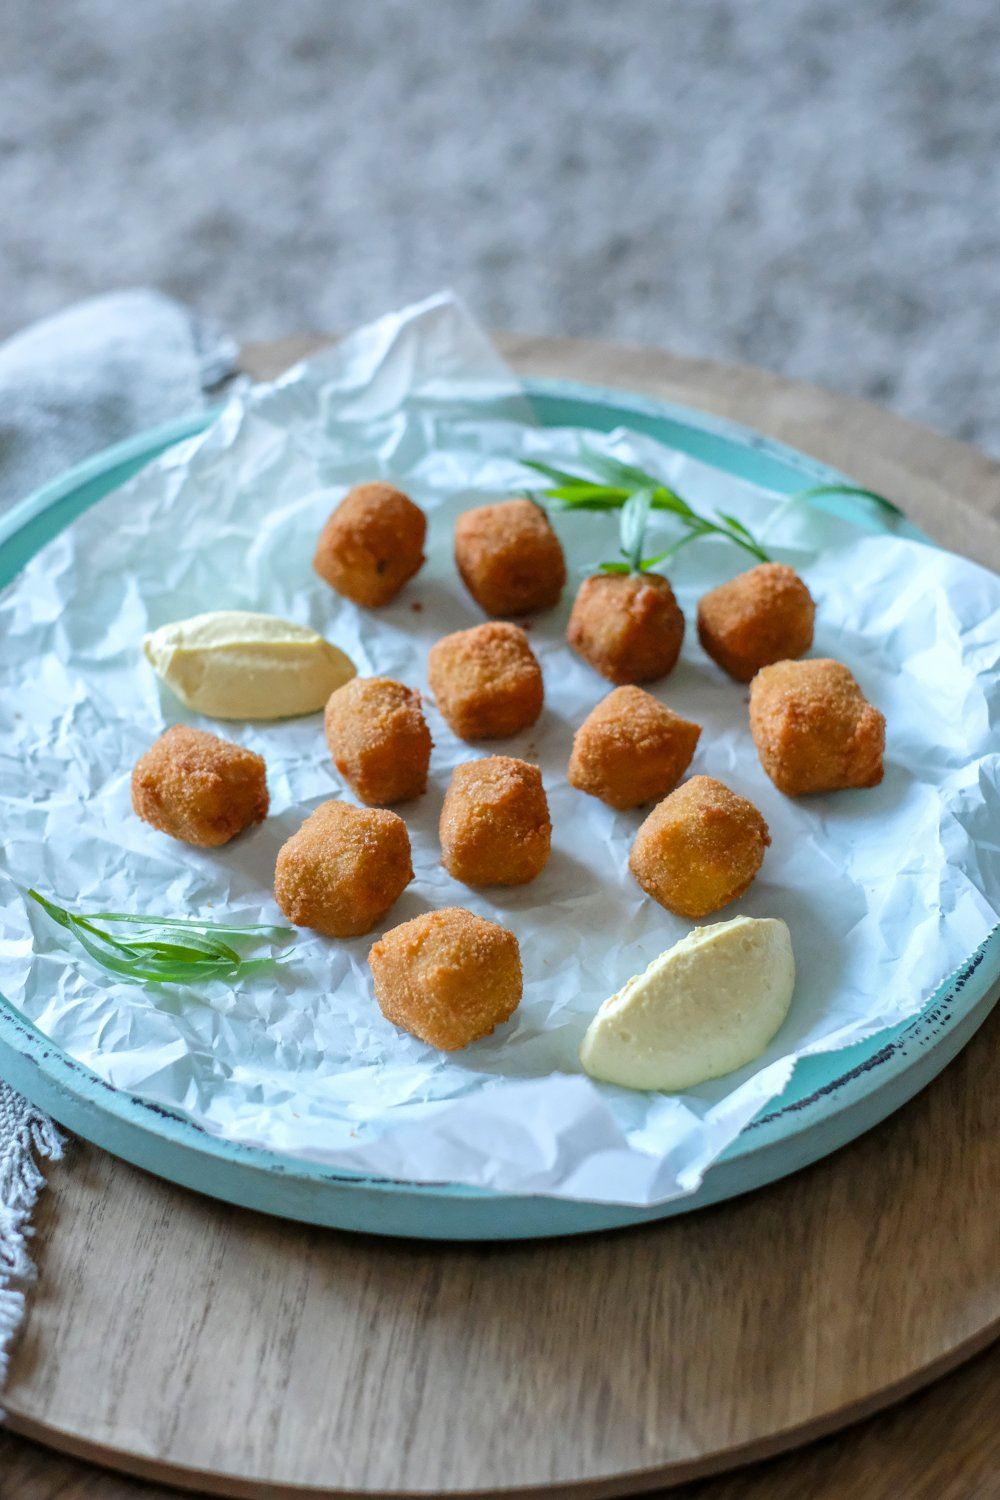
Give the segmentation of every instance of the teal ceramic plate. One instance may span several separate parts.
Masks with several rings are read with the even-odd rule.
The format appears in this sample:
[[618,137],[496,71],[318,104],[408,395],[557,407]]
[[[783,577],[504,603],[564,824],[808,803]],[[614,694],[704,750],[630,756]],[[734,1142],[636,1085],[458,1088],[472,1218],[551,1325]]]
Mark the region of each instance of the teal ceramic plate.
[[[0,996],[0,1075],[72,1131],[111,1152],[175,1183],[257,1210],[338,1228],[412,1237],[499,1240],[584,1232],[644,1222],[683,1212],[754,1189],[815,1161],[872,1127],[914,1095],[953,1058],[993,1008],[1000,968],[1000,933],[995,932],[913,1019],[851,1048],[800,1061],[786,1090],[750,1124],[706,1175],[697,1193],[664,1206],[640,1209],[536,1197],[508,1196],[452,1185],[420,1185],[360,1177],[212,1137],[178,1114],[113,1088],[55,1046]],[[583,427],[604,432],[625,425],[732,475],[789,495],[811,484],[844,482],[844,476],[759,434],[701,413],[617,391],[539,380],[526,388],[542,425]],[[6,584],[36,552],[71,522],[174,443],[202,431],[212,419],[210,414],[169,425],[102,453],[29,498],[0,523],[0,585]],[[894,519],[853,498],[835,497],[822,502],[869,531],[887,530],[927,541],[901,514]]]

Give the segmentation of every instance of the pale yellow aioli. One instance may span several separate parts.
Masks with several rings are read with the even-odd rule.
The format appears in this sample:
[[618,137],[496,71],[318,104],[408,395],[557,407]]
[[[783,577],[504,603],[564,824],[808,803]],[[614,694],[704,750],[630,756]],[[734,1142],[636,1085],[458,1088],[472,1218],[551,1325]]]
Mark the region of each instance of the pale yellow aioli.
[[783,920],[741,917],[695,929],[660,956],[601,1005],[582,1040],[580,1055],[584,1070],[598,1079],[630,1088],[678,1092],[743,1067],[762,1053],[783,1023],[789,1008],[796,979],[789,930]]
[[357,674],[352,659],[313,630],[270,615],[244,611],[216,611],[161,627],[145,637],[142,650],[158,675],[187,707],[214,718],[271,720],[308,714],[323,708],[331,693]]

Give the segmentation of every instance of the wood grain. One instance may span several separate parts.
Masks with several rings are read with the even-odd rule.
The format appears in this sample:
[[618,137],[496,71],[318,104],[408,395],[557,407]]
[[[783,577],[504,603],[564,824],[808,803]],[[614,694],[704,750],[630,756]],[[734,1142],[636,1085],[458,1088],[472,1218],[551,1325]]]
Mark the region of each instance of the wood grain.
[[[42,1278],[4,1396],[13,1428],[78,1452],[222,1493],[272,1495],[303,1485],[328,1493],[428,1492],[626,1493],[798,1442],[869,1411],[972,1352],[1000,1327],[1000,1227],[993,1207],[1000,1173],[1000,1012],[940,1079],[879,1129],[821,1164],[746,1199],[644,1229],[536,1245],[428,1246],[347,1236],[269,1220],[177,1190],[81,1144],[53,1174],[38,1223]],[[1000,509],[1000,468],[981,456],[859,404],[760,375],[652,354],[558,341],[508,340],[519,368],[644,389],[731,416],[809,450],[886,493],[954,547],[1000,567],[1000,534],[985,516]],[[841,1489],[823,1491],[826,1460],[804,1459],[798,1488],[754,1491],[754,1473],[693,1490],[691,1496],[947,1494],[902,1483],[880,1492],[880,1441],[841,1439]],[[250,356],[256,372],[304,351],[289,345]],[[35,1451],[22,1444],[12,1452],[41,1499]],[[852,1455],[868,1442],[869,1477],[852,1489]],[[99,1482],[71,1464],[65,1485]]]
[[[851,1426],[834,1436],[723,1477],[650,1492],[679,1500],[851,1500],[863,1496],[865,1500],[1000,1500],[1000,1430],[995,1417],[1000,1404],[1000,1348],[994,1347],[948,1377],[877,1417]],[[59,1454],[0,1431],[0,1494],[4,1500],[176,1500],[177,1491],[158,1484],[147,1484]]]

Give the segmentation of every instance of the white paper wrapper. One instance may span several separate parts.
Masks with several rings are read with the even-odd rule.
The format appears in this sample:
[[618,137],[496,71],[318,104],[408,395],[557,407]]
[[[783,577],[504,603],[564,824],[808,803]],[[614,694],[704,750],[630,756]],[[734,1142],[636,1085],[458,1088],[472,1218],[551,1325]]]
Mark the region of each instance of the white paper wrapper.
[[[797,1056],[846,1046],[914,1013],[995,927],[1000,911],[1000,767],[997,752],[1000,580],[964,561],[907,539],[868,536],[814,511],[783,522],[779,553],[802,571],[819,604],[815,654],[842,658],[889,720],[886,778],[877,789],[790,802],[762,774],[748,731],[745,689],[724,677],[699,649],[692,624],[698,593],[747,565],[735,548],[702,543],[679,558],[673,580],[690,625],[681,662],[657,694],[705,728],[692,770],[720,777],[762,808],[774,841],[750,894],[721,915],[781,915],[791,929],[799,976],[789,1019],[757,1064],[679,1097],[596,1086],[579,1071],[578,1043],[598,1003],[689,929],[640,893],[626,867],[639,814],[619,814],[569,788],[564,775],[574,730],[608,688],[563,642],[569,603],[534,622],[531,637],[546,676],[546,709],[536,728],[518,739],[474,750],[456,740],[430,706],[435,745],[429,794],[405,809],[417,876],[380,931],[432,907],[458,904],[511,926],[521,943],[526,989],[517,1015],[490,1038],[448,1057],[395,1030],[375,1006],[366,959],[372,937],[337,943],[303,931],[288,965],[231,993],[124,985],[90,964],[22,893],[30,884],[80,907],[279,921],[270,890],[277,849],[321,800],[344,794],[326,751],[320,715],[281,724],[203,725],[256,749],[267,759],[272,813],[260,828],[217,851],[189,849],[142,824],[130,811],[130,768],[166,724],[191,717],[155,680],[139,651],[145,630],[213,607],[268,611],[315,627],[349,652],[360,667],[424,687],[426,654],[436,637],[480,619],[450,560],[452,521],[463,508],[524,489],[523,455],[569,460],[593,435],[535,428],[516,382],[461,307],[445,296],[379,321],[276,383],[233,402],[210,432],[168,453],[45,548],[0,599],[0,988],[48,1037],[111,1083],[183,1112],[214,1134],[365,1173],[621,1203],[654,1204],[692,1191],[711,1162],[789,1078]],[[498,749],[540,762],[555,824],[553,858],[537,882],[513,892],[470,892],[441,870],[436,830],[443,792],[454,764]],[[310,569],[316,533],[349,484],[382,475],[411,492],[431,517],[428,565],[390,608],[367,613],[336,597]],[[622,432],[602,441],[608,450],[658,468],[697,504],[718,504],[759,526],[775,498],[643,439]],[[573,577],[617,550],[616,519],[590,514],[555,516]]]

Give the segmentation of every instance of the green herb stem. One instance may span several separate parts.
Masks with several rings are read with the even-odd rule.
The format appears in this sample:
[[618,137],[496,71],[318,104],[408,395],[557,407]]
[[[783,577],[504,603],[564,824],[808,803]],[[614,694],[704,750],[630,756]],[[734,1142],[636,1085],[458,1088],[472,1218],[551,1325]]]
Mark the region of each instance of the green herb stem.
[[[647,471],[586,447],[581,454],[590,473],[576,473],[536,460],[521,460],[524,465],[548,481],[548,487],[528,494],[530,498],[543,498],[568,510],[622,510],[621,561],[601,563],[602,570],[609,573],[644,571],[662,564],[691,542],[710,537],[726,540],[764,563],[773,560],[763,542],[793,507],[827,497],[846,495],[866,500],[896,520],[904,514],[888,499],[874,491],[844,483],[829,483],[810,486],[779,502],[756,536],[736,516],[718,509],[711,515],[700,514],[679,494]],[[635,544],[635,528],[641,518],[644,532],[651,511],[665,511],[676,517],[684,529],[681,536],[654,557],[642,557]],[[643,501],[626,524],[625,513],[639,495]]]
[[835,496],[848,496],[868,501],[894,522],[904,518],[904,513],[892,502],[882,495],[868,489],[847,484],[828,483],[816,485],[795,493],[779,503],[765,521],[761,536],[772,534],[788,513],[802,504],[808,504],[815,500]]
[[[224,937],[257,945],[287,943],[294,935],[293,929],[280,926],[218,923],[198,918],[161,918],[110,912],[77,914],[30,889],[27,894],[58,924],[71,933],[87,954],[108,971],[133,980],[189,984],[216,979],[233,982],[268,969],[281,960],[275,957],[246,958]],[[104,929],[118,924],[139,928],[132,936],[116,935]]]
[[[597,476],[575,474],[535,460],[523,460],[524,464],[551,482],[540,495],[568,510],[622,510],[622,534],[621,555],[626,561],[600,564],[604,572],[641,572],[669,559],[685,544],[714,534],[753,555],[759,561],[771,561],[769,554],[743,523],[733,516],[717,510],[713,517],[698,513],[683,497],[655,477],[642,470],[586,449],[586,460]],[[678,519],[686,533],[667,549],[650,559],[641,557],[641,545],[652,510],[667,512]]]

